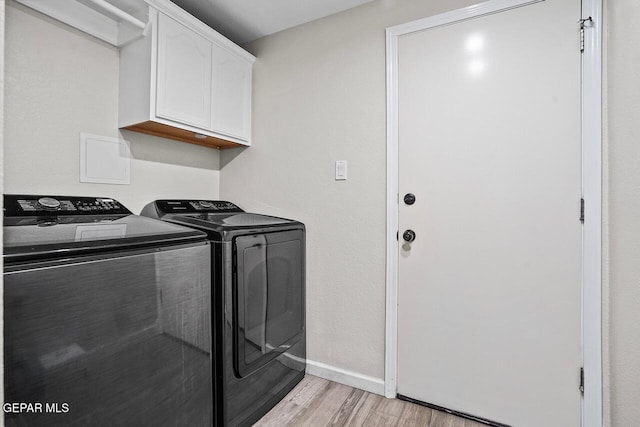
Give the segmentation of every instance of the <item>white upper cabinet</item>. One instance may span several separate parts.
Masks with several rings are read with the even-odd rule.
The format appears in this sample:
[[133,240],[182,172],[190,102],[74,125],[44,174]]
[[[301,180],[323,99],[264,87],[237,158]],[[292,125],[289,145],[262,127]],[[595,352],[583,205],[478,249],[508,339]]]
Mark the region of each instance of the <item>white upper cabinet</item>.
[[[206,129],[211,129],[212,91],[212,49],[213,43],[163,14],[159,14],[158,24],[157,85],[156,113],[158,117]],[[246,96],[242,93],[236,96]],[[218,79],[213,75],[214,80]]]
[[131,130],[197,144],[222,148],[244,145],[250,145],[251,129],[251,85],[254,57],[172,3],[164,0],[146,0],[150,4],[149,15],[150,30],[143,36],[121,47],[120,66],[119,127]]
[[251,92],[252,66],[246,61],[224,48],[214,44],[213,49],[213,65],[212,126],[224,133],[248,140],[250,136]]

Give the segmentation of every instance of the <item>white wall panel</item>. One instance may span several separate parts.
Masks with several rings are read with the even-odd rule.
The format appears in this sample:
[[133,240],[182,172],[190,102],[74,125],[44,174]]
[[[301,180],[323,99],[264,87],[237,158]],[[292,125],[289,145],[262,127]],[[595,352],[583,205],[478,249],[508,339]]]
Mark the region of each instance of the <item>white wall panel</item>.
[[608,258],[604,263],[608,271],[605,294],[609,293],[609,305],[604,307],[609,319],[608,329],[603,330],[609,344],[610,378],[610,426],[640,425],[640,407],[637,402],[640,397],[640,329],[638,319],[640,304],[640,235],[639,227],[640,211],[640,95],[637,82],[640,63],[640,3],[636,0],[609,0],[607,7],[608,22],[607,37],[607,78],[606,87],[608,98],[606,113],[608,122],[607,127],[608,174],[604,176],[608,189],[608,211],[604,214],[608,223],[608,246],[604,252]]

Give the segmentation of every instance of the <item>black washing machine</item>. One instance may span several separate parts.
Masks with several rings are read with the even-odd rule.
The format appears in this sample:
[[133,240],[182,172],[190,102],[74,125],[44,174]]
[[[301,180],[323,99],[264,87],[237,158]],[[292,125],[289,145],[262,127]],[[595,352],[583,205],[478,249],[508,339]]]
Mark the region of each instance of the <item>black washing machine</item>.
[[245,212],[233,203],[221,201],[181,200],[158,200],[147,205],[140,214],[206,232],[212,246],[212,296],[214,359],[214,399],[215,425],[220,426],[247,426],[253,424],[274,406],[304,377],[306,365],[305,313],[305,226],[297,221]]
[[5,422],[7,426],[158,426],[210,427],[213,419],[212,395],[210,267],[211,253],[206,234],[192,229],[134,215],[115,199],[95,197],[4,195],[4,360]]

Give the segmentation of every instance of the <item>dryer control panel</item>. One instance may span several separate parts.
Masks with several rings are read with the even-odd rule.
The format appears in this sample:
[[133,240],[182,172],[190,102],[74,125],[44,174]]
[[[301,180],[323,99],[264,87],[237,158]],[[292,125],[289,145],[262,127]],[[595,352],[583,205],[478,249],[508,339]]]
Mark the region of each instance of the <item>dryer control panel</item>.
[[240,213],[244,211],[236,205],[230,202],[226,201],[194,200],[157,200],[155,203],[158,210],[163,213]]
[[120,203],[112,198],[88,197],[60,196],[36,195],[4,195],[4,217],[27,216],[53,216],[76,215],[128,215],[132,213]]

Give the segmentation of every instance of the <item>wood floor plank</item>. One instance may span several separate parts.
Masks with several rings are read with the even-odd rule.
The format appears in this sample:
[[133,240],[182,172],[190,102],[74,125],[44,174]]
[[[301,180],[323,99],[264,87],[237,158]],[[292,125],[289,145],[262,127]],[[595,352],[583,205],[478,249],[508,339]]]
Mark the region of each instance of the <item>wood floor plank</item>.
[[431,419],[428,427],[464,427],[465,418],[461,418],[448,414],[444,412],[437,411],[433,411]]
[[370,415],[373,413],[384,397],[369,393],[364,393],[348,418],[345,424],[347,426],[359,427],[366,426]]
[[310,375],[306,375],[304,379],[277,405],[253,426],[262,427],[344,427],[486,427],[485,425],[415,404],[397,399],[388,399],[382,396],[367,392]]
[[[386,398],[378,395],[369,394],[366,399],[372,403],[363,415],[364,415],[364,421],[361,426],[381,427],[394,426],[397,421],[392,412],[386,411],[384,409]],[[365,406],[361,410],[366,408]]]
[[309,375],[306,375],[304,379],[284,398],[289,399],[295,402],[302,407],[308,407],[314,400],[318,398],[330,384],[331,382],[325,379]]
[[293,419],[316,399],[323,389],[329,386],[329,381],[318,377],[307,375],[291,392],[268,413],[253,426],[270,427],[291,426]]
[[432,416],[433,411],[430,409],[419,405],[411,404],[405,406],[398,425],[400,427],[427,426],[430,424]]
[[400,423],[401,417],[407,402],[396,399],[388,399],[383,397],[382,399],[373,412],[369,416],[367,425],[384,427],[389,426],[396,426]]
[[257,422],[254,426],[266,427],[270,427],[293,426],[292,421],[304,408],[289,400],[283,400],[268,413]]
[[328,425],[339,427],[345,426],[350,416],[354,409],[365,393],[363,390],[354,389],[350,395],[333,417]]
[[330,422],[354,390],[352,387],[347,386],[333,382],[329,382],[328,386],[324,388],[322,392],[311,402],[309,406],[302,411],[293,419],[291,425],[315,427],[316,426],[328,426]]
[[464,427],[487,427],[487,425],[482,423],[477,422],[472,420],[465,419],[464,423]]

